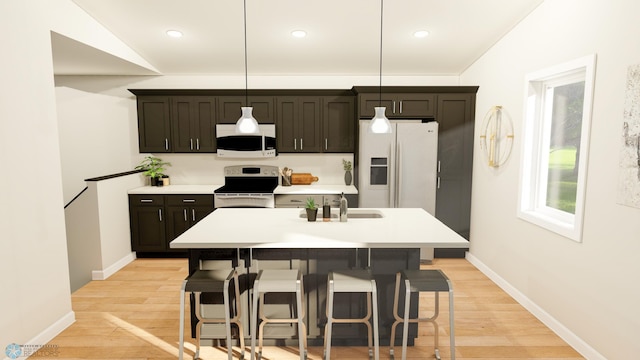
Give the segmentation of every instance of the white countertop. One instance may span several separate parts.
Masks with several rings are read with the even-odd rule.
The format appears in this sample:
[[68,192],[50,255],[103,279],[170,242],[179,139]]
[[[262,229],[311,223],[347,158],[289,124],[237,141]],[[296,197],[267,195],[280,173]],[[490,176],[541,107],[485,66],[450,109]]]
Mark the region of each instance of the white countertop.
[[274,194],[308,194],[312,195],[316,194],[320,195],[325,194],[340,194],[344,192],[344,194],[358,194],[357,188],[353,185],[332,185],[314,184],[309,185],[299,185],[283,186],[279,186],[274,190]]
[[213,195],[214,190],[222,186],[223,185],[170,185],[161,187],[153,186],[145,186],[132,189],[128,190],[128,194],[137,194],[150,195],[154,194],[158,195],[173,194],[203,194],[207,195],[209,194]]
[[[215,211],[189,229],[170,243],[170,247],[187,249],[192,248],[415,248],[422,247],[447,248],[469,248],[469,242],[422,209],[410,208],[383,208],[377,209],[357,208],[349,209],[353,214],[377,212],[382,213],[383,218],[351,218],[346,222],[339,222],[337,218],[329,222],[323,222],[320,214],[316,223],[308,222],[306,218],[299,216],[304,209],[277,208],[273,209],[231,208],[222,208]],[[332,209],[333,214],[339,209]]]
[[[160,195],[169,194],[213,194],[216,189],[223,186],[223,184],[212,185],[173,185],[157,187],[155,186],[144,186],[128,190],[128,194],[156,194]],[[279,186],[274,190],[274,194],[340,194],[343,192],[346,194],[358,194],[356,187],[352,185],[325,185],[314,184],[310,185]]]

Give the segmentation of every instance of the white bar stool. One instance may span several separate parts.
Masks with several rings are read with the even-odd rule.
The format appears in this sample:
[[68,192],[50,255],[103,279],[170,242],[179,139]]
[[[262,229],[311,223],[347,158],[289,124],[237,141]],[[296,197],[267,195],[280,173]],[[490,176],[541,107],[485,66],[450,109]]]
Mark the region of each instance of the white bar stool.
[[[251,326],[251,359],[256,359],[255,354],[256,329],[258,320],[257,317],[259,310],[261,322],[259,332],[259,343],[258,360],[262,355],[264,327],[267,323],[298,323],[299,352],[301,360],[306,359],[307,338],[306,331],[306,327],[304,323],[303,288],[303,277],[300,270],[292,269],[265,269],[259,271],[253,287],[253,308]],[[266,317],[264,311],[264,297],[265,293],[295,293],[296,297],[296,317],[292,318],[283,318],[271,319]]]
[[[190,292],[194,294],[195,300],[195,315],[198,320],[196,327],[196,351],[193,359],[199,358],[200,342],[203,324],[224,324],[227,345],[228,359],[232,360],[233,356],[231,338],[231,324],[235,324],[238,328],[238,336],[240,344],[241,354],[241,358],[244,358],[244,337],[242,325],[240,321],[240,299],[238,279],[238,275],[235,269],[229,270],[201,270],[199,269],[184,280],[181,289],[180,312],[179,349],[179,359],[182,360],[184,351],[184,325],[185,293]],[[223,298],[224,318],[219,318],[207,317],[212,311],[207,310],[205,316],[200,298],[202,293],[223,293]],[[234,281],[235,295],[235,316],[231,316],[231,308],[229,300],[229,287],[231,279]],[[215,315],[219,315],[218,311]]]
[[[328,273],[327,317],[327,321],[324,340],[325,344],[324,354],[326,360],[330,360],[332,323],[362,323],[367,326],[368,334],[369,357],[375,357],[375,360],[379,360],[379,343],[377,290],[376,283],[370,270],[343,270]],[[362,318],[333,318],[334,293],[366,293],[367,303],[367,314]],[[374,349],[372,352],[372,326],[370,321],[373,314],[373,337]]]
[[[438,346],[438,324],[436,320],[439,314],[439,291],[447,291],[449,294],[449,311],[450,333],[450,343],[451,359],[455,360],[454,314],[454,305],[453,288],[451,282],[445,274],[440,270],[404,270],[396,274],[395,294],[394,298],[393,315],[396,320],[393,324],[391,329],[390,348],[390,355],[394,358],[394,343],[396,326],[403,321],[402,360],[406,359],[407,348],[408,328],[409,323],[430,322],[434,325],[435,334],[434,337],[436,359],[440,360],[440,354]],[[409,319],[410,300],[411,294],[415,292],[434,292],[435,298],[435,306],[433,316],[426,318]],[[404,317],[400,317],[398,310],[400,287],[402,280],[405,284],[405,294]]]

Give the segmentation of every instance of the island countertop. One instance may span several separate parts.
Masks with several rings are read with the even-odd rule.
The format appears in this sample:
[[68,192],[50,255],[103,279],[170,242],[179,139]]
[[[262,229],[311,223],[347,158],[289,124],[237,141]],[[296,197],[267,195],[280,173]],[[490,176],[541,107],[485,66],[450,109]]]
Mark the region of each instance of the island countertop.
[[[382,216],[377,218],[349,218],[347,222],[339,222],[337,217],[325,223],[319,213],[317,222],[308,222],[303,213],[305,209],[277,208],[221,208],[210,214],[171,242],[169,247],[182,249],[241,248],[417,248],[422,247],[447,248],[469,248],[469,242],[423,209],[415,208],[353,208],[348,211],[353,215],[367,216],[369,214],[378,214]],[[336,216],[338,209],[334,208],[331,212]]]

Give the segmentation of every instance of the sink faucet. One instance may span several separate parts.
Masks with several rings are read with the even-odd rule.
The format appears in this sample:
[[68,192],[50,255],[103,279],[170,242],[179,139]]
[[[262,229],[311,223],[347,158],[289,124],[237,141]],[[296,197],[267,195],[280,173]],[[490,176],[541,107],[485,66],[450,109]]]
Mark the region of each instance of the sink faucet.
[[339,214],[340,218],[340,222],[346,222],[347,220],[348,202],[344,195],[344,193],[341,194],[340,205],[340,210]]

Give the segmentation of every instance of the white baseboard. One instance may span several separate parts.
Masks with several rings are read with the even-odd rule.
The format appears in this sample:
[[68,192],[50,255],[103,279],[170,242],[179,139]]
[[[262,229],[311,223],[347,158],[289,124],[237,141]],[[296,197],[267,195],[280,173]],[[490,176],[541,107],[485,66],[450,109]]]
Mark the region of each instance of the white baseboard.
[[559,336],[583,356],[587,359],[592,360],[608,360],[602,355],[556,319],[501,277],[469,252],[466,252],[466,259],[520,304]]
[[104,280],[108,278],[122,268],[136,259],[136,255],[135,252],[131,252],[110,266],[103,270],[96,270],[92,271],[92,280]]
[[[22,348],[24,352],[30,353],[22,356],[32,354],[47,344],[68,327],[75,322],[75,313],[72,311],[63,316],[35,337],[24,344],[19,344]],[[51,351],[58,351],[56,344],[49,344],[53,347]],[[10,357],[5,357],[4,360],[10,360]],[[10,344],[2,344],[2,346],[8,345]]]

